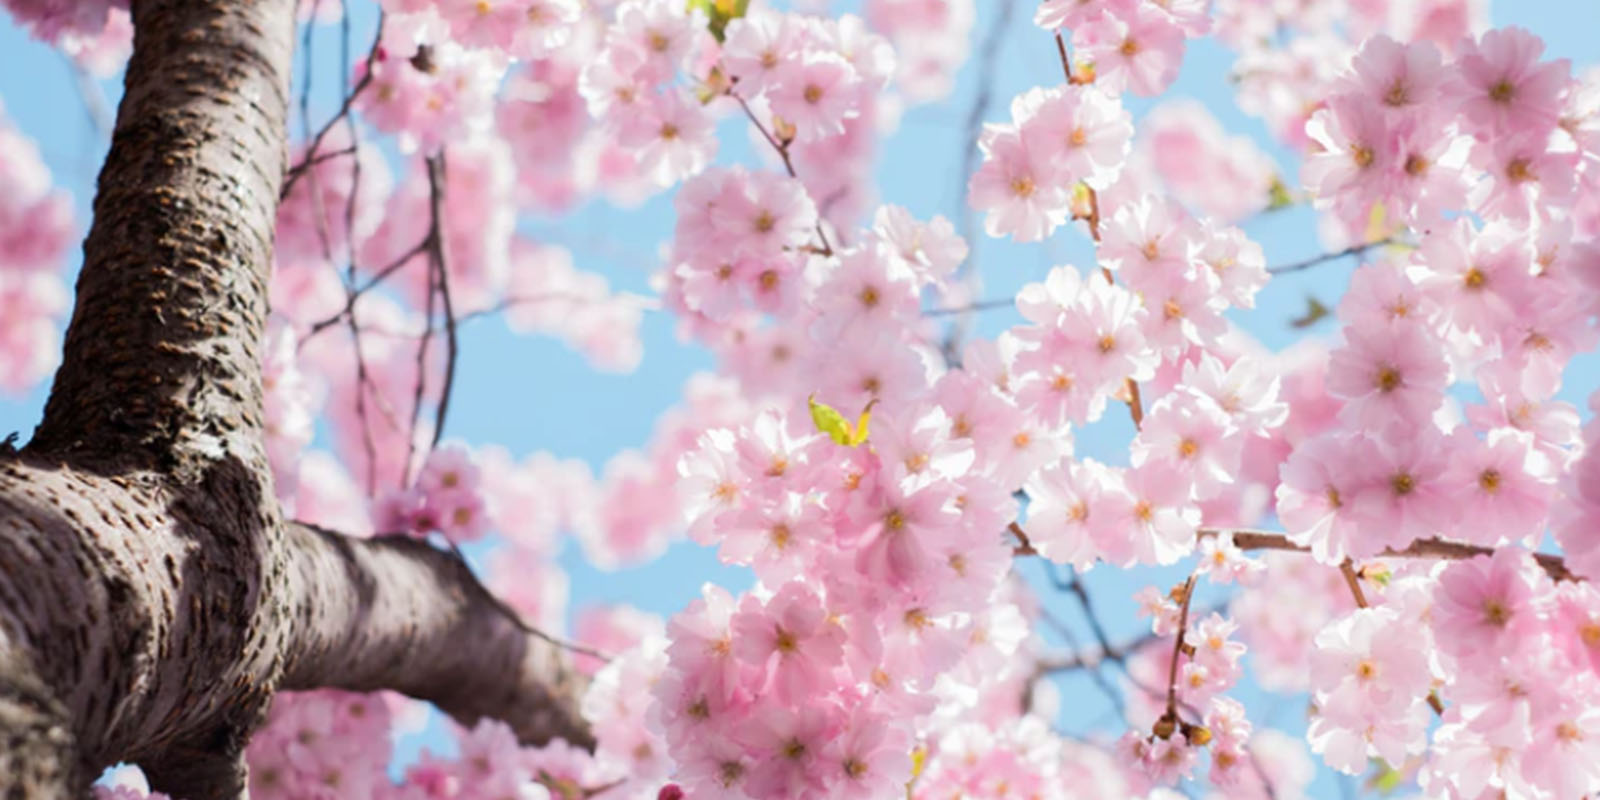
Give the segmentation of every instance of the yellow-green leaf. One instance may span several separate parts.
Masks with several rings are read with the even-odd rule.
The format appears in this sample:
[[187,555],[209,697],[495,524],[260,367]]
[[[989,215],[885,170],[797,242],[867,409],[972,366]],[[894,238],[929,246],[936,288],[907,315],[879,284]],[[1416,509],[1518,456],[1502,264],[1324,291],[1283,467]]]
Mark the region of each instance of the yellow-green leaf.
[[841,445],[854,446],[853,440],[855,433],[850,423],[836,410],[830,406],[816,401],[813,396],[807,399],[814,424],[819,431],[829,436],[831,440]]
[[708,29],[719,42],[724,40],[726,27],[730,21],[744,16],[748,8],[749,0],[688,0],[688,7],[691,11],[697,9],[706,13],[708,20]]
[[905,797],[909,800],[914,797],[914,787],[923,772],[927,762],[928,751],[924,746],[919,745],[911,751],[912,765],[912,775],[905,785]]
[[870,417],[873,406],[878,402],[874,397],[860,414],[849,442],[849,446],[857,446],[867,440]]
[[835,443],[851,447],[859,446],[867,440],[871,412],[878,400],[871,400],[860,414],[855,425],[851,424],[842,414],[832,407],[816,401],[814,395],[807,399],[813,421],[818,430],[828,435]]
[[1405,781],[1405,774],[1380,759],[1373,759],[1375,770],[1367,782],[1368,787],[1381,795],[1387,796],[1400,788]]
[[1267,211],[1278,210],[1289,207],[1295,204],[1294,198],[1289,189],[1279,177],[1274,176],[1269,189],[1269,205]]

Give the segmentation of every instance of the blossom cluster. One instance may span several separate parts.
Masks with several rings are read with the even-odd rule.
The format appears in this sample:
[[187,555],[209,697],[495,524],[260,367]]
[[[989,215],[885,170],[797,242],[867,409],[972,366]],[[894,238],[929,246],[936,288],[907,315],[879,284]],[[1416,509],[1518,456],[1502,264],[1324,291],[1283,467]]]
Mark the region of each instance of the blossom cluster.
[[72,45],[97,36],[109,27],[116,25],[119,17],[123,28],[131,34],[131,27],[127,26],[127,0],[90,0],[83,2],[76,0],[5,0],[4,6],[33,36],[46,41],[63,44],[70,50]]
[[668,624],[667,670],[655,687],[665,737],[686,789],[761,797],[881,796],[907,784],[918,725],[940,711],[979,703],[995,682],[1006,683],[1025,627],[1018,609],[1000,598],[1011,550],[992,532],[1005,523],[1005,480],[965,437],[953,437],[951,420],[937,409],[877,423],[874,452],[850,448],[792,425],[790,417],[774,409],[762,413],[750,427],[710,432],[682,464],[690,497],[690,536],[717,547],[724,561],[749,565],[762,581],[761,588],[737,600],[715,586]]
[[1565,60],[1541,61],[1542,42],[1524,29],[1493,30],[1459,48],[1454,62],[1444,63],[1437,48],[1427,41],[1402,44],[1382,35],[1367,40],[1352,60],[1352,72],[1338,79],[1324,109],[1314,114],[1306,129],[1316,150],[1306,160],[1304,178],[1319,202],[1354,230],[1362,230],[1376,213],[1392,223],[1426,229],[1437,226],[1444,211],[1468,209],[1485,218],[1498,218],[1520,226],[1551,221],[1552,211],[1571,204],[1581,149],[1594,144],[1575,141],[1584,131],[1558,128],[1567,107],[1569,67]]
[[[392,694],[360,694],[327,690],[314,692],[281,694],[275,699],[266,725],[256,734],[246,752],[251,796],[275,800],[450,800],[501,797],[523,800],[563,800],[585,796],[625,797],[614,775],[600,766],[592,754],[559,740],[539,748],[523,746],[504,722],[484,720],[469,729],[456,727],[452,755],[440,755],[426,751],[394,781],[389,770],[395,733],[417,730],[426,719],[422,704]],[[109,800],[144,797],[128,789],[126,795],[109,794]],[[585,792],[605,789],[604,795]]]
[[1126,89],[1145,96],[1157,95],[1164,91],[1176,77],[1182,60],[1186,39],[1203,36],[1211,32],[1212,20],[1207,11],[1207,4],[1198,0],[1178,0],[1161,3],[1145,3],[1129,0],[1044,0],[1035,12],[1034,21],[1041,27],[1051,30],[1066,28],[1071,30],[1071,41],[1083,69],[1091,71],[1089,79],[1116,92]]
[[[867,0],[857,18],[714,0],[385,0],[382,34],[349,79],[351,113],[296,148],[280,212],[263,382],[268,453],[285,506],[299,518],[349,531],[441,535],[452,546],[502,536],[486,579],[524,619],[559,633],[566,627],[565,535],[602,569],[651,560],[682,534],[755,578],[745,593],[710,585],[669,621],[623,608],[580,612],[573,637],[614,657],[576,656],[597,749],[523,748],[500,722],[458,732],[459,756],[426,755],[390,782],[391,735],[419,724],[409,701],[329,692],[280,697],[248,753],[258,797],[541,798],[1173,797],[1169,788],[1204,776],[1222,797],[1302,797],[1313,770],[1301,747],[1247,715],[1239,683],[1310,696],[1308,748],[1333,769],[1360,773],[1377,760],[1433,797],[1580,798],[1600,788],[1600,430],[1559,394],[1600,335],[1600,72],[1578,75],[1523,29],[1485,30],[1477,2],[1044,0],[1030,30],[1063,68],[1013,98],[1006,121],[984,123],[962,211],[989,236],[1037,244],[1071,227],[1093,244],[1092,262],[1054,267],[1013,298],[1020,321],[993,337],[964,341],[970,308],[927,309],[928,302],[971,301],[970,247],[952,221],[877,202],[869,178],[876,146],[899,107],[949,94],[978,10],[973,0]],[[503,311],[514,330],[553,335],[604,369],[632,369],[647,301],[717,359],[716,372],[695,376],[645,445],[599,467],[453,442],[437,447],[424,405],[445,403],[435,376],[451,358],[437,319]],[[1075,570],[1185,564],[1188,581],[1135,596],[1152,630],[1126,652],[1099,642],[1124,675],[1126,734],[1080,742],[1056,731],[1038,598],[1012,565],[1033,556]],[[72,223],[31,148],[7,128],[0,142],[0,387],[22,388],[42,377],[65,294],[54,272]],[[1363,261],[1328,317],[1338,335],[1270,353],[1238,325],[1270,280],[1265,251],[1240,227],[1262,212],[1304,202],[1320,212],[1324,240]],[[626,204],[669,190],[676,223],[654,279],[659,303],[615,291],[560,244],[535,238],[517,217],[568,210],[598,194]],[[1188,40],[1213,34],[1235,51],[1238,103],[1304,156],[1295,189],[1267,155],[1192,103],[1163,104],[1136,118],[1122,95],[1158,95],[1172,86]],[[120,11],[7,0],[41,36],[64,42],[114,28]],[[1079,456],[1082,430],[1125,412],[1134,427],[1123,458]],[[760,155],[753,163],[726,163],[719,127],[738,127]],[[1227,586],[1225,608],[1195,602],[1207,585]],[[318,416],[330,422],[327,450],[310,449]],[[1564,559],[1534,553],[1551,533]],[[394,136],[398,157],[369,137]]]
[[986,124],[978,143],[985,158],[970,182],[969,203],[974,209],[986,211],[985,227],[990,236],[1009,235],[1022,242],[1042,240],[1072,216],[1088,218],[1096,212],[1087,206],[1088,190],[1106,189],[1114,182],[1129,151],[1134,127],[1118,96],[1102,91],[1099,86],[1069,85],[1048,89],[1035,88],[1013,100],[1011,124]]

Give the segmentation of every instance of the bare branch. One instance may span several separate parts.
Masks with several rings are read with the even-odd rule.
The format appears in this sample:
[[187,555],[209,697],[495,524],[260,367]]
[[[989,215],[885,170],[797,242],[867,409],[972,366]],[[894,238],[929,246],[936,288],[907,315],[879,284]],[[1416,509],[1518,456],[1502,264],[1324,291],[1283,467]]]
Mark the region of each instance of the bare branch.
[[[385,21],[384,11],[380,8],[379,22],[366,61],[366,68],[357,84],[344,96],[339,109],[312,137],[301,161],[287,171],[280,191],[280,199],[287,196],[296,181],[314,164],[323,140],[339,122],[348,119],[355,99],[370,85],[372,78],[372,65],[380,48]],[[308,104],[302,102],[302,116],[306,117]],[[348,26],[348,14],[341,25]]]
[[453,389],[459,350],[456,319],[450,287],[447,252],[443,238],[443,207],[445,184],[445,155],[443,151],[427,161],[430,190],[430,211],[439,231],[433,238],[432,249],[438,288],[445,318],[446,352],[445,374],[437,407],[431,446],[437,447],[443,434]]
[[[1436,538],[1418,539],[1402,549],[1387,549],[1380,555],[1384,557],[1462,560],[1493,554],[1494,548]],[[1310,548],[1296,544],[1280,533],[1250,530],[1230,530],[1235,546],[1245,550],[1271,550],[1308,553]],[[1562,558],[1552,554],[1534,553],[1533,557],[1552,579],[1560,581],[1577,581],[1582,579],[1567,568]],[[1198,532],[1201,537],[1215,536],[1223,531],[1205,529]]]
[[[1001,49],[1017,0],[1002,0],[996,18],[987,32],[976,57],[978,75],[977,82],[978,88],[965,117],[960,167],[956,175],[955,195],[958,207],[956,217],[959,235],[968,245],[966,257],[956,268],[953,278],[965,282],[969,289],[975,289],[977,281],[977,242],[974,211],[965,200],[969,183],[977,165],[979,133],[994,101],[996,76]],[[961,344],[972,324],[969,314],[958,314],[941,345],[946,362],[952,364],[959,362]]]
[[[792,140],[787,138],[780,139],[758,117],[745,99],[739,95],[731,87],[725,92],[735,99],[747,117],[751,121],[780,158],[790,178],[798,179],[798,175],[793,163],[790,151]],[[815,228],[820,244],[815,250],[819,255],[832,256],[833,250],[823,227],[820,215],[815,223]]]
[[1196,578],[1192,573],[1178,591],[1179,595],[1180,616],[1177,628],[1175,641],[1170,661],[1166,699],[1166,710],[1162,719],[1176,724],[1179,720],[1177,713],[1177,681],[1179,660],[1184,651],[1189,615]]
[[[1402,549],[1387,549],[1381,553],[1381,557],[1463,560],[1494,553],[1494,548],[1438,538],[1419,539]],[[1224,533],[1231,535],[1234,545],[1243,550],[1269,550],[1289,552],[1309,553],[1311,548],[1297,544],[1281,533],[1243,529],[1226,530],[1218,529],[1202,529],[1197,532],[1197,538],[1215,537]],[[1571,572],[1560,556],[1546,553],[1533,553],[1533,557],[1552,579],[1560,581],[1579,581],[1584,579]],[[1039,555],[1019,523],[1013,521],[1007,529],[1018,538],[1019,542],[1013,549],[1014,557]]]
[[925,309],[921,314],[925,317],[937,317],[962,314],[978,311],[1013,307],[1016,300],[1009,298],[985,300],[977,301],[961,306],[942,308]]
[[1268,267],[1267,271],[1272,274],[1282,274],[1300,271],[1322,264],[1353,256],[1359,256],[1372,249],[1397,243],[1391,236],[1361,244],[1353,245],[1337,252],[1327,253],[1303,260],[1282,265]]

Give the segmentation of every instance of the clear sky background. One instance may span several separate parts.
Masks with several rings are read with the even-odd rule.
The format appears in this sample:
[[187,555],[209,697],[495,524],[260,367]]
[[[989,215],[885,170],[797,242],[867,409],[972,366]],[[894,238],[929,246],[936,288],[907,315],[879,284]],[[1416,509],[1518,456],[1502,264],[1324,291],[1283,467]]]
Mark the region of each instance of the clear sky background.
[[[673,318],[648,311],[643,326],[645,357],[637,372],[619,376],[593,372],[583,359],[553,340],[512,336],[496,319],[474,323],[462,332],[462,354],[447,436],[474,444],[499,443],[519,455],[538,450],[587,461],[597,471],[619,450],[644,447],[658,415],[677,402],[686,376],[714,366],[708,354],[675,338]],[[51,49],[30,40],[0,15],[0,98],[11,121],[37,140],[58,183],[71,191],[86,231],[94,182],[109,134],[96,128],[69,61]],[[977,93],[976,61],[968,61],[946,101],[908,110],[894,136],[881,144],[876,173],[881,200],[906,206],[919,217],[959,215],[965,182],[958,174],[966,119]],[[571,248],[580,267],[604,273],[615,287],[646,294],[657,250],[673,227],[669,194],[630,210],[593,203],[562,219],[523,219],[524,233]],[[719,566],[711,552],[683,542],[651,565],[607,573],[587,566],[574,545],[561,559],[572,579],[572,608],[598,603],[626,603],[667,616],[679,609],[710,579],[739,590],[751,582],[747,571]],[[1356,264],[1350,259],[1275,279],[1258,299],[1257,310],[1234,314],[1235,321],[1273,350],[1283,348],[1301,335],[1332,336],[1331,322],[1302,333],[1286,323],[1303,311],[1309,294],[1332,306]],[[1578,69],[1600,62],[1600,0],[1500,0],[1491,7],[1494,25],[1523,25],[1546,39],[1548,57],[1570,58]],[[1296,185],[1297,163],[1290,152],[1273,144],[1263,124],[1237,110],[1226,76],[1233,55],[1211,40],[1191,42],[1180,77],[1167,96],[1198,99],[1233,133],[1248,134],[1275,158],[1287,183]],[[1059,263],[1090,263],[1090,245],[1074,228],[1064,228],[1048,243],[1025,247],[986,238],[972,244],[986,285],[982,297],[1006,297]],[[1059,64],[1051,37],[1030,24],[1031,0],[1011,0],[1018,5],[1001,46],[988,121],[1006,120],[1010,97],[1033,86],[1058,82]],[[1187,566],[1159,570],[1093,570],[1086,579],[1114,641],[1144,632],[1130,596],[1145,585],[1169,586],[1182,580]],[[1269,264],[1285,263],[1322,253],[1311,211],[1299,207],[1244,224],[1245,231],[1264,246]],[[1076,732],[1116,723],[1108,702],[1082,674],[1062,679],[1061,728]],[[1132,427],[1121,415],[1107,414],[1108,420],[1078,434],[1077,453],[1115,463],[1123,462]],[[1266,696],[1247,685],[1237,692],[1258,720],[1297,733],[1303,730],[1303,699]],[[315,53],[319,86],[312,114],[320,122],[334,109],[339,78],[327,68],[339,63],[336,26],[320,31]],[[43,408],[45,386],[21,397],[0,396],[0,437],[14,430],[27,439]],[[1586,410],[1586,398],[1600,383],[1600,362],[1592,354],[1573,363],[1562,397]],[[762,163],[736,119],[724,122],[721,162]],[[1022,565],[1052,609],[1090,639],[1069,597],[1051,591],[1036,563]],[[974,53],[1006,0],[977,0],[979,16],[971,37]],[[1012,310],[984,311],[977,332],[988,337],[1021,320]],[[369,10],[355,18],[354,53],[364,53],[375,20]],[[1314,788],[1315,796],[1338,796],[1348,789],[1324,771]],[[96,84],[112,111],[120,94],[120,78]],[[1154,103],[1129,96],[1125,100],[1137,117]],[[437,750],[442,740],[432,733],[424,741]],[[69,269],[76,271],[81,253],[74,251]]]

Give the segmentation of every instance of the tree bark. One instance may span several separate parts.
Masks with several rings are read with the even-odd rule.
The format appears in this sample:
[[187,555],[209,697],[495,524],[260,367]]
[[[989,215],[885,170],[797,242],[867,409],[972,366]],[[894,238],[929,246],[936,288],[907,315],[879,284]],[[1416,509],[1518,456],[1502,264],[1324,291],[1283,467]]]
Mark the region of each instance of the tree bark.
[[248,780],[241,753],[277,689],[396,689],[437,704],[467,724],[485,715],[506,719],[526,742],[591,740],[576,710],[579,682],[555,646],[521,626],[454,556],[410,539],[360,540],[285,522],[275,501],[264,449],[259,359],[277,199],[285,167],[285,123],[295,0],[134,0],[135,46],[111,147],[102,174],[63,358],[41,424],[23,452],[0,449],[0,797],[81,797],[103,767],[121,760],[141,764],[155,789],[189,800],[242,797]]
[[287,651],[287,666],[281,689],[330,687],[356,691],[391,689],[431,702],[466,725],[486,716],[506,720],[523,741],[542,742],[558,737],[578,746],[593,746],[592,738],[570,703],[580,692],[580,674],[571,669],[567,653],[551,640],[532,633],[479,583],[464,562],[419,540],[401,535],[359,540],[301,524],[290,528],[293,579],[312,589],[313,602],[302,607],[297,636]]

